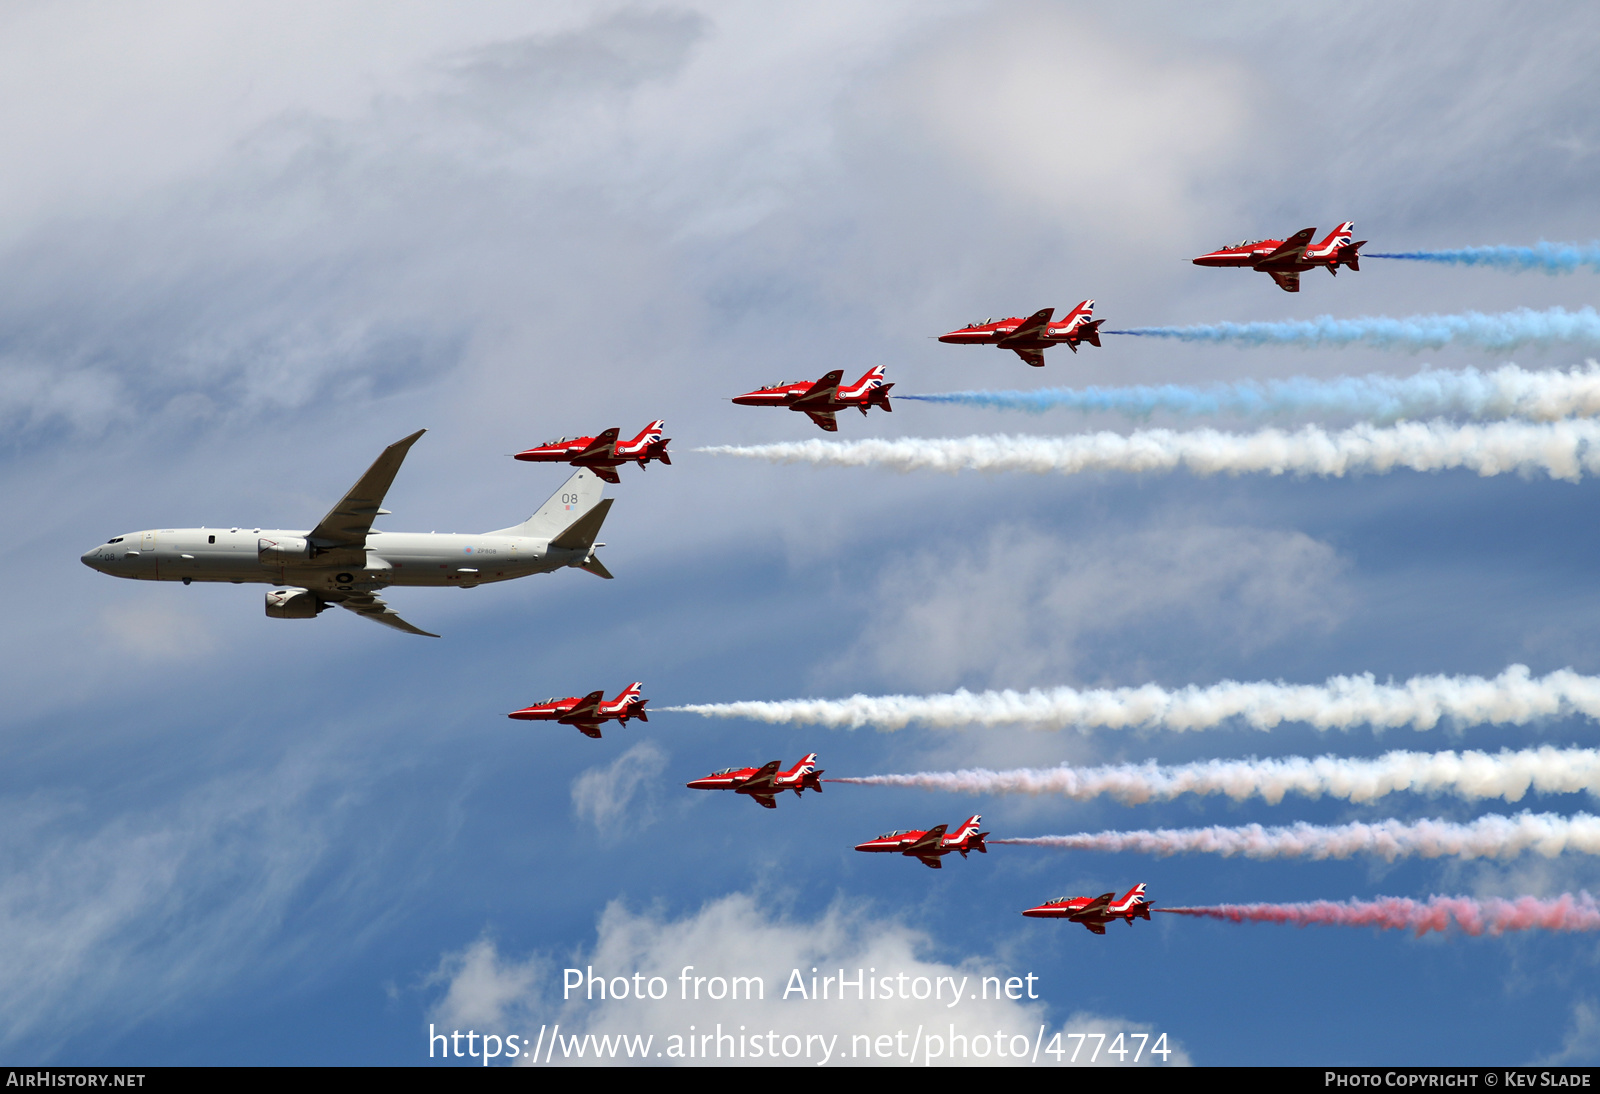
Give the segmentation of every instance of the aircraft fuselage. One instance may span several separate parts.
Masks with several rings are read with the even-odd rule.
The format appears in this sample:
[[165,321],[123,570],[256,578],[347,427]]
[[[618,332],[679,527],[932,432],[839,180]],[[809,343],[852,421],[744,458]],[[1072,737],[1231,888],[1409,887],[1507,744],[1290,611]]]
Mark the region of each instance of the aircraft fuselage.
[[121,535],[82,554],[83,564],[111,576],[142,580],[259,583],[297,586],[313,591],[357,592],[391,586],[472,586],[582,565],[590,553],[588,548],[568,549],[552,546],[548,538],[479,534],[369,532],[363,559],[356,551],[342,550],[307,557],[309,530],[192,528],[148,530]]

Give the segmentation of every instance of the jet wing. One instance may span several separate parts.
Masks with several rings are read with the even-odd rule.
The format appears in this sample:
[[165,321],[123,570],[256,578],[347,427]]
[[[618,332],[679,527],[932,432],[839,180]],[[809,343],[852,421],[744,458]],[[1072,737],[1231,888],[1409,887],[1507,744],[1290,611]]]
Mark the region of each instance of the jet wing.
[[930,851],[937,851],[940,847],[948,825],[938,825],[924,833],[919,839],[902,849],[903,853],[920,857]]
[[753,774],[738,788],[738,792],[754,794],[764,792],[770,792],[774,790],[774,777],[777,773],[781,765],[781,761],[775,760],[765,765]]
[[611,484],[620,484],[620,478],[616,469],[603,465],[589,465],[589,469],[593,471],[601,480]]
[[942,869],[942,862],[941,858],[935,855],[918,855],[917,858],[925,865],[934,869]]
[[1043,367],[1045,362],[1042,350],[1038,349],[1013,349],[1024,362],[1033,367]]
[[1106,931],[1103,923],[1087,922],[1082,923],[1089,931],[1098,935],[1105,935]]
[[619,435],[619,427],[612,427],[597,435],[586,448],[571,458],[575,462],[596,457],[604,457],[612,454],[612,450]]
[[1030,340],[1036,338],[1049,323],[1054,311],[1053,307],[1040,310],[1025,320],[1013,331],[997,342],[998,346],[1007,347],[1013,342]]
[[1300,261],[1315,232],[1315,227],[1301,230],[1286,240],[1274,251],[1253,263],[1254,267],[1258,270],[1284,266],[1292,266]]
[[587,736],[596,739],[600,739],[602,735],[599,728],[598,724],[582,722],[568,723],[573,724],[583,733]]
[[1285,292],[1298,293],[1300,285],[1300,270],[1289,270],[1267,269],[1266,271]]
[[1075,921],[1089,919],[1105,913],[1111,901],[1115,899],[1115,893],[1107,893],[1098,897],[1069,917]]
[[769,809],[776,809],[774,797],[771,793],[751,793],[750,796],[763,807]]
[[409,449],[426,430],[418,431],[388,446],[356,483],[307,536],[317,548],[364,550],[374,517],[384,512],[381,505]]
[[[582,729],[581,723],[594,721],[593,716],[598,712],[598,708],[604,697],[604,690],[592,692],[580,699],[576,705],[557,720],[563,724],[578,724]],[[595,732],[592,736],[599,736]]]
[[841,383],[843,374],[843,370],[834,370],[825,375],[794,400],[790,405],[796,408],[803,408],[809,405],[825,405],[833,400]]
[[806,414],[822,429],[829,432],[836,432],[838,428],[835,412],[828,410],[805,410]]
[[342,594],[332,597],[323,597],[361,616],[412,634],[431,637],[439,637],[439,635],[421,629],[404,620],[379,597],[372,593]]

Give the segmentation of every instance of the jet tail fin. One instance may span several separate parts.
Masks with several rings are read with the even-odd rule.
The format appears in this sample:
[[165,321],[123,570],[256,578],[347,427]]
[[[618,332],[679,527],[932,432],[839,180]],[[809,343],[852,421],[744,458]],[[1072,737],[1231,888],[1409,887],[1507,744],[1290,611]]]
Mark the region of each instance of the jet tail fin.
[[534,538],[554,538],[586,514],[601,504],[604,484],[592,469],[580,468],[532,515],[523,523],[484,534],[491,535],[522,536]]

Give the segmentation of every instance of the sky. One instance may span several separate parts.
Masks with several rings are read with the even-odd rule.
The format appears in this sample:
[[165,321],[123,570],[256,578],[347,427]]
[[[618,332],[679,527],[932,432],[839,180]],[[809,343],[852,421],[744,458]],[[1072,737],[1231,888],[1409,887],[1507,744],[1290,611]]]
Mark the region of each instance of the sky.
[[[1165,384],[1585,365],[1593,345],[1548,341],[1507,350],[1205,344],[1115,336],[1031,370],[1007,352],[933,340],[968,321],[1094,300],[1108,328],[1590,306],[1600,278],[1378,260],[1282,294],[1261,274],[1189,264],[1217,245],[1351,220],[1374,252],[1595,239],[1599,12],[1569,3],[885,3],[615,3],[7,5],[0,13],[0,457],[10,573],[0,657],[0,1056],[14,1064],[500,1064],[541,1030],[670,1038],[737,1024],[834,1042],[950,1026],[935,1063],[1059,1062],[975,1054],[1003,1044],[1164,1044],[1169,1064],[1600,1063],[1594,933],[1447,934],[1163,918],[1106,934],[1017,914],[1048,897],[1147,886],[1156,906],[1459,895],[1550,897],[1600,888],[1591,854],[1313,860],[996,847],[938,870],[851,849],[878,832],[982,818],[994,838],[1137,829],[1593,813],[1589,794],[1532,795],[1515,804],[1403,793],[1376,800],[1183,798],[1143,803],[833,784],[774,809],[682,785],[708,771],[818,753],[827,775],[1596,745],[1588,717],[1415,731],[1225,724],[1203,733],[990,727],[826,728],[660,711],[599,739],[503,715],[537,700],[642,682],[652,708],[746,700],[1262,681],[1600,671],[1599,483],[1461,470],[1352,475],[898,471],[733,459],[695,449],[821,438],[806,417],[727,401],[759,384],[885,365],[896,392]],[[118,581],[80,565],[82,551],[129,530],[189,526],[310,527],[388,443],[424,427],[387,499],[389,531],[477,531],[523,520],[566,476],[508,455],[555,435],[638,428],[664,417],[674,463],[624,469],[603,534],[609,582],[575,570],[467,590],[391,589],[388,602],[435,641],[331,611],[314,621],[265,618],[260,587]],[[841,415],[841,439],[1359,425],[1334,415],[1130,419],[1064,409],[1038,414],[899,400],[891,414]],[[1021,999],[819,1001],[781,992],[813,968],[959,980],[1035,976]],[[667,1000],[562,999],[567,968],[664,978]],[[761,1003],[679,999],[681,969],[764,979]],[[430,1029],[494,1034],[501,1056],[430,1057]]]

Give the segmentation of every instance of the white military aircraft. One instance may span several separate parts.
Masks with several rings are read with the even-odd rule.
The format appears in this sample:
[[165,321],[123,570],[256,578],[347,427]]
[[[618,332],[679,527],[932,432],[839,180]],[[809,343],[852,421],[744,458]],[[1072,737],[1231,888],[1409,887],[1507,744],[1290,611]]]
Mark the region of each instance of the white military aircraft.
[[601,497],[604,485],[592,470],[580,469],[535,513],[519,525],[479,534],[393,533],[372,529],[373,518],[390,513],[381,505],[409,449],[426,430],[420,430],[388,446],[338,504],[310,531],[253,528],[148,530],[117,536],[81,555],[84,563],[97,571],[119,577],[165,581],[256,582],[283,585],[266,593],[266,615],[276,618],[312,618],[332,604],[409,633],[438,637],[405,621],[376,594],[388,585],[471,587],[574,566],[607,579],[613,577],[595,555],[597,535],[613,501]]

